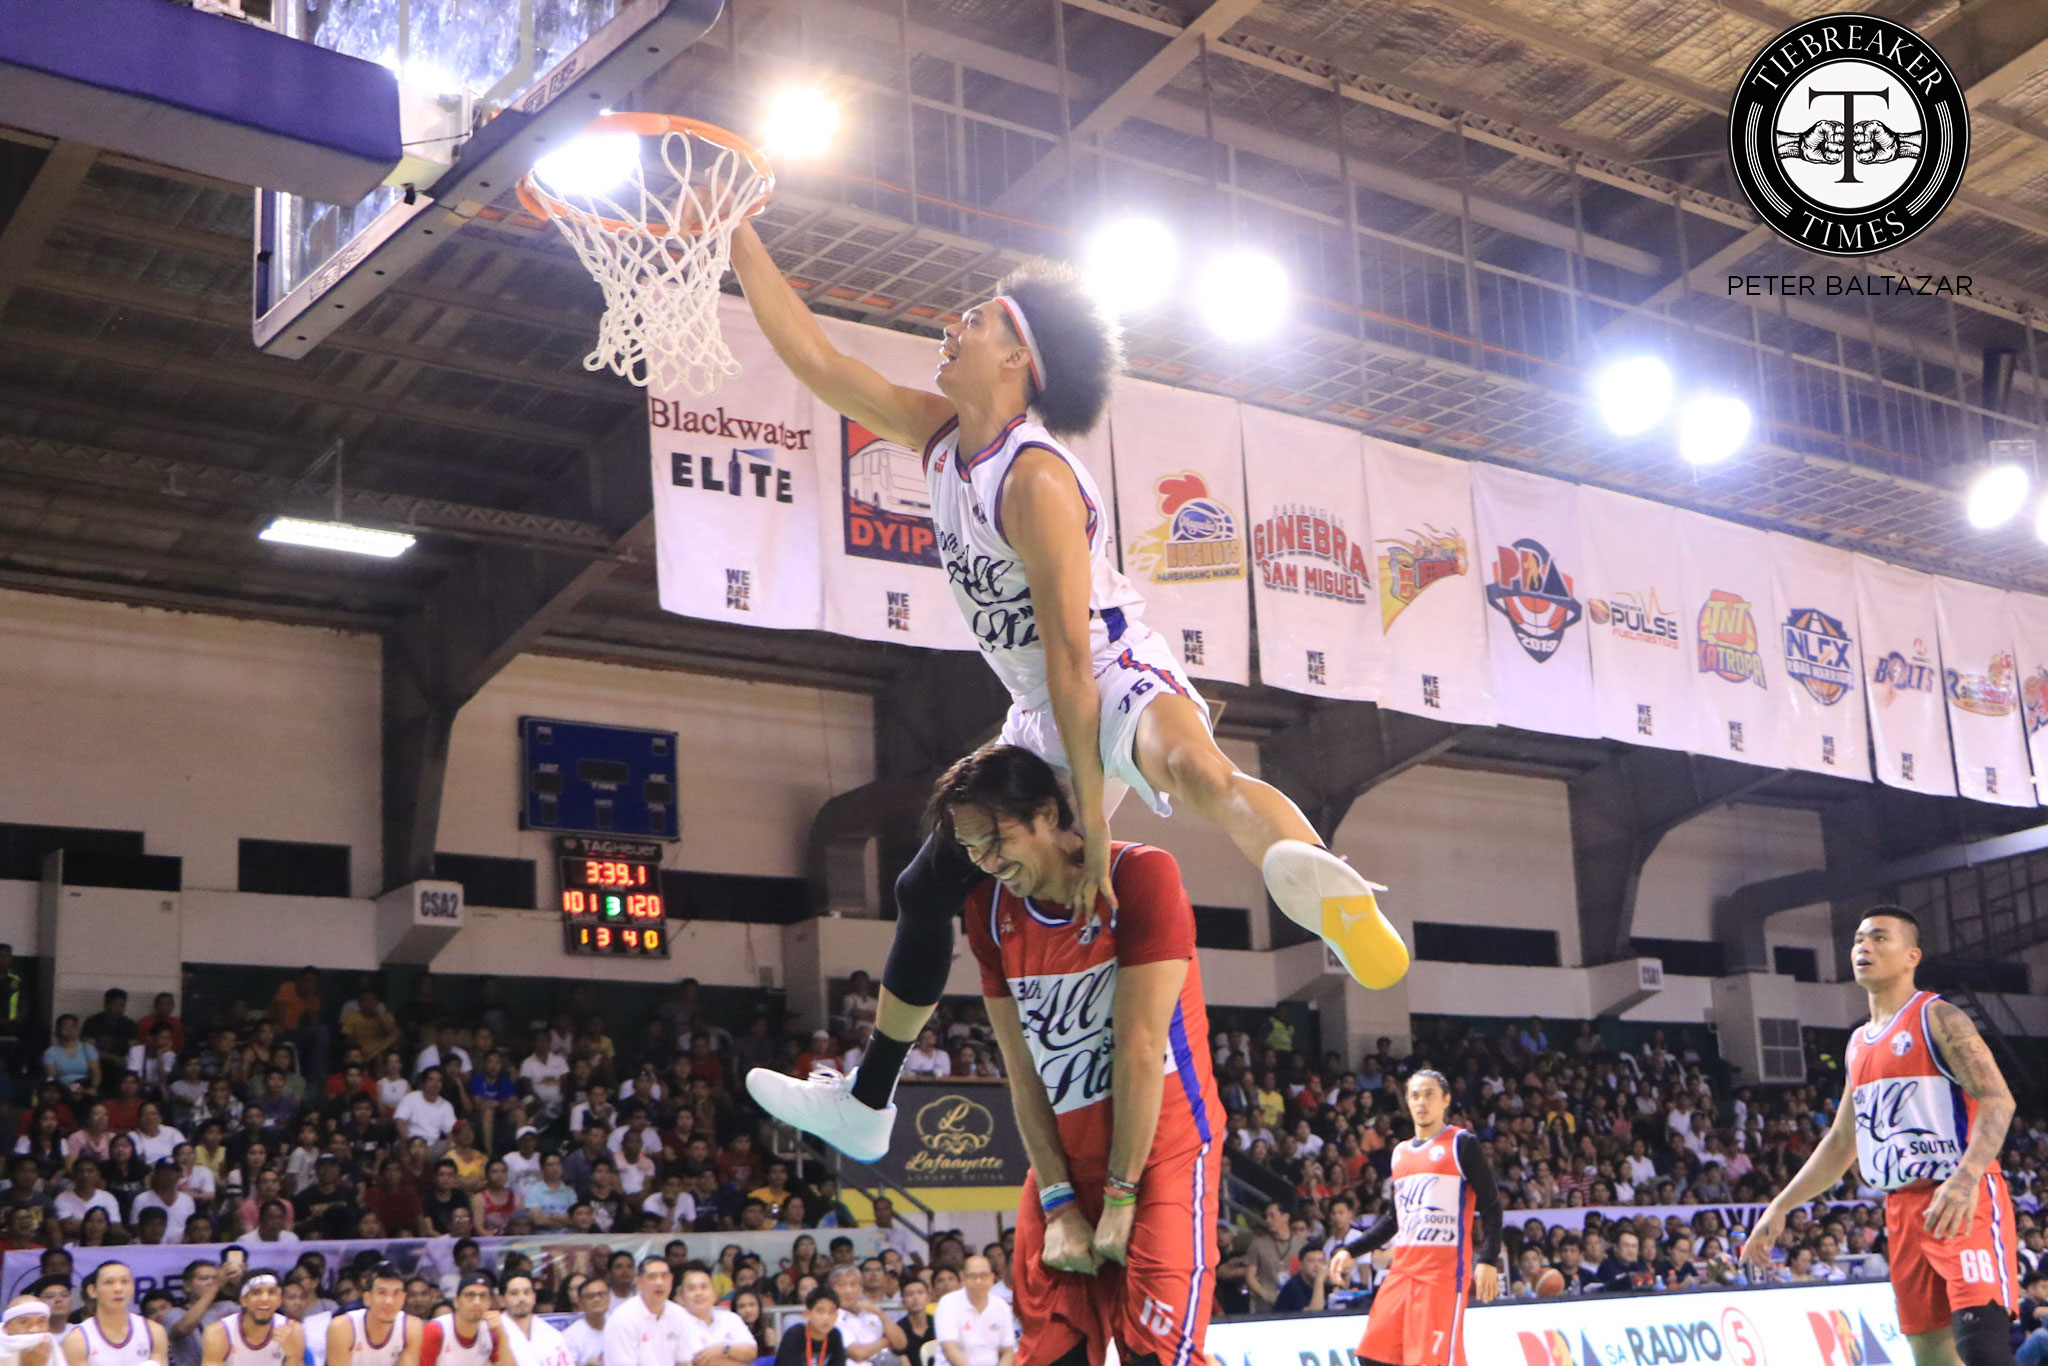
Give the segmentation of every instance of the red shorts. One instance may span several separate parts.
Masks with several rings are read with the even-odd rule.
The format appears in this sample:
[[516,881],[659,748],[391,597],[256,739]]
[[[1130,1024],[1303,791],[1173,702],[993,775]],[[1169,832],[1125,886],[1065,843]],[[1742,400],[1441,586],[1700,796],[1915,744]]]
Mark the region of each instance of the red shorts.
[[[1083,1345],[1091,1366],[1100,1366],[1113,1340],[1123,1361],[1150,1354],[1163,1366],[1205,1366],[1204,1342],[1212,1308],[1217,1249],[1214,1241],[1222,1163],[1206,1144],[1181,1156],[1154,1160],[1143,1171],[1125,1266],[1109,1263],[1094,1275],[1053,1272],[1041,1260],[1045,1229],[1034,1176],[1027,1179],[1020,1211],[1013,1270],[1014,1307],[1021,1327],[1018,1366],[1045,1366]],[[1083,1215],[1093,1224],[1101,1212],[1102,1182],[1098,1179],[1074,1182]]]
[[1369,1361],[1394,1366],[1466,1366],[1462,1335],[1466,1295],[1458,1285],[1393,1273],[1382,1282],[1372,1302],[1368,1324],[1356,1354]]
[[2012,1315],[2018,1314],[2018,1273],[2014,1210],[2003,1174],[1995,1170],[1983,1177],[1982,1194],[1969,1229],[1944,1241],[1930,1237],[1923,1219],[1936,1187],[1926,1185],[1890,1193],[1885,1206],[1891,1284],[1894,1288],[1901,1331],[1912,1336],[1948,1327],[1953,1310],[1996,1303]]

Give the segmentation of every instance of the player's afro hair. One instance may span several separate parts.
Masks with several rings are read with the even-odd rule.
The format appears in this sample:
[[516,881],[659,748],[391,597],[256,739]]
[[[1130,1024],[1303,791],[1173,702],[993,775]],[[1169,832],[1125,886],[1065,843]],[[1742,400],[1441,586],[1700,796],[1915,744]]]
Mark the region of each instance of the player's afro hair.
[[1018,267],[1002,280],[996,292],[1016,299],[1040,348],[1045,370],[1043,387],[1034,394],[1031,404],[1042,424],[1056,436],[1083,436],[1098,424],[1108,404],[1114,378],[1124,365],[1120,324],[1101,307],[1072,266],[1038,259]]

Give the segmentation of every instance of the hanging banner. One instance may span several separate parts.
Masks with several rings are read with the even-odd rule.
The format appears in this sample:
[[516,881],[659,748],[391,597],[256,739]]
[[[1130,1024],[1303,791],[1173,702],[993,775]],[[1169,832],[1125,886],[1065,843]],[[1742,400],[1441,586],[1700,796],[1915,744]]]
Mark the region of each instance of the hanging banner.
[[1690,512],[1679,512],[1681,580],[1685,592],[1683,614],[1694,675],[1697,716],[1694,752],[1771,768],[1785,767],[1784,680],[1770,625],[1775,618],[1765,532]]
[[1125,572],[1146,600],[1144,621],[1166,638],[1190,676],[1244,684],[1249,678],[1249,621],[1242,457],[1237,402],[1227,398],[1135,380],[1119,379],[1112,404],[1116,485]]
[[2043,793],[2043,775],[2048,775],[2048,598],[2015,592],[2008,595],[2008,606],[2014,642],[2023,731],[2028,748],[2037,800]]
[[1951,796],[1957,794],[1941,691],[1934,581],[1931,576],[1857,554],[1853,560],[1858,614],[1864,635],[1864,670],[1876,779],[1889,785],[1932,795]]
[[2006,591],[1936,576],[1934,586],[1944,694],[1959,794],[1992,804],[2031,807],[2037,804],[2020,714],[2020,696]]
[[813,399],[774,353],[743,303],[729,301],[721,310],[721,328],[743,372],[712,397],[652,390],[648,394],[659,597],[663,610],[682,615],[777,629],[818,629],[823,621],[819,552],[820,501]]
[[1785,764],[1789,768],[1871,781],[1867,716],[1863,696],[1862,650],[1851,553],[1789,535],[1769,533],[1767,541],[1776,614],[1772,631],[1784,678]]
[[1374,541],[1385,664],[1380,704],[1393,709],[1458,724],[1494,725],[1495,712],[1481,581],[1474,559],[1475,537],[1469,463],[1365,437],[1366,494]]
[[1611,739],[1666,749],[1693,750],[1698,709],[1693,678],[1692,626],[1681,618],[1683,595],[1677,511],[1669,506],[1595,488],[1578,489],[1588,570],[1588,616],[1599,733]]
[[1265,684],[1312,695],[1372,701],[1378,697],[1381,637],[1377,593],[1371,567],[1372,547],[1367,523],[1363,458],[1357,433],[1347,429],[1248,406],[1241,409],[1261,681]]
[[1572,484],[1487,464],[1471,466],[1477,539],[1497,723],[1561,735],[1592,737],[1599,733],[1595,717],[1589,628],[1585,621],[1584,566],[1577,500]]
[[[824,629],[850,637],[941,649],[974,650],[973,638],[955,605],[936,548],[921,452],[886,439],[813,399],[819,486],[826,491],[827,512],[820,518]],[[933,390],[938,348],[933,340],[833,319],[819,319],[832,343],[898,385]]]

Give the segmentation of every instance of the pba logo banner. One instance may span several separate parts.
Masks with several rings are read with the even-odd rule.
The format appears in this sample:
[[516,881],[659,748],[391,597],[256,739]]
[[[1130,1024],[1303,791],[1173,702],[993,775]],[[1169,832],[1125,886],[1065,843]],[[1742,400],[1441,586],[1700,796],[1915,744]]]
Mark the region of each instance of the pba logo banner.
[[1129,557],[1134,570],[1158,583],[1197,582],[1240,578],[1244,573],[1244,543],[1233,512],[1211,493],[1203,476],[1190,470],[1159,478],[1155,483],[1159,512],[1167,519],[1132,544]]
[[848,556],[940,568],[928,489],[919,454],[900,444],[881,438],[850,418],[841,418],[843,545]]
[[1697,622],[1698,669],[1702,673],[1710,673],[1732,683],[1753,682],[1760,687],[1767,687],[1762,668],[1759,636],[1751,604],[1737,594],[1723,590],[1713,590],[1702,607]]
[[1306,595],[1356,605],[1364,605],[1372,588],[1365,548],[1347,533],[1341,521],[1328,510],[1287,504],[1252,527],[1252,552],[1263,586],[1269,590]]
[[1948,698],[1961,710],[1977,715],[2000,717],[2011,715],[2019,703],[2015,686],[2016,668],[2013,655],[2007,651],[1993,655],[1987,672],[1975,673],[1953,668],[1945,670],[1944,680]]
[[1468,569],[1468,553],[1464,537],[1456,530],[1443,531],[1427,525],[1420,529],[1408,528],[1407,539],[1380,538],[1381,600],[1383,626],[1391,626],[1395,619],[1429,587],[1444,579],[1465,574]]
[[1594,599],[1589,606],[1589,617],[1594,626],[1608,626],[1616,638],[1678,649],[1681,639],[1679,619],[1663,609],[1656,589],[1651,589],[1646,593],[1624,592],[1607,599]]
[[1841,620],[1815,608],[1794,608],[1788,615],[1782,629],[1783,651],[1787,675],[1798,681],[1821,706],[1834,706],[1854,688],[1855,673],[1848,660],[1854,643]]
[[1924,640],[1914,639],[1911,656],[1897,650],[1881,655],[1876,661],[1872,674],[1872,688],[1881,705],[1889,707],[1902,692],[1933,692],[1936,686],[1937,670]]
[[1558,567],[1549,551],[1540,541],[1525,537],[1508,546],[1497,546],[1492,579],[1484,588],[1487,605],[1503,614],[1523,651],[1539,665],[1554,657],[1568,630],[1582,619],[1583,605],[1573,594],[1573,578]]
[[1897,248],[1933,223],[1953,199],[1963,179],[1970,143],[1967,95],[1937,51],[1913,31],[1887,19],[1863,14],[1827,14],[1792,27],[1764,45],[1740,81],[1730,114],[1730,164],[1751,206],[1781,237],[1806,250],[1838,257],[1862,257]]

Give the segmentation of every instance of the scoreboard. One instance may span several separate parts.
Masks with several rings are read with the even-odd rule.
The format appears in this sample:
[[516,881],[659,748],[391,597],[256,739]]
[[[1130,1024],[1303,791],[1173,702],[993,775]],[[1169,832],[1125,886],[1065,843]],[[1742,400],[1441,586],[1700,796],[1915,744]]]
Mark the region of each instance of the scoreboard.
[[570,954],[615,955],[668,958],[671,952],[660,878],[660,842],[563,836],[557,839],[565,949]]

